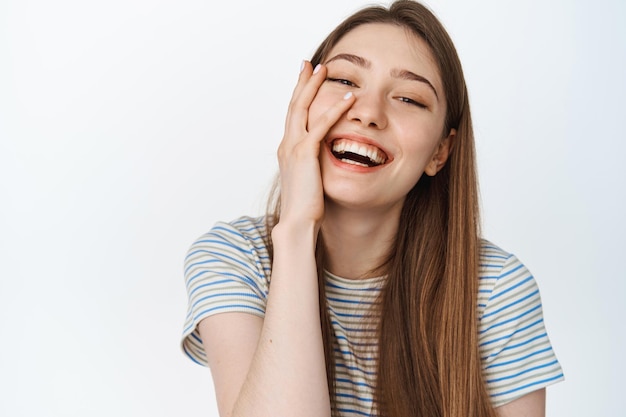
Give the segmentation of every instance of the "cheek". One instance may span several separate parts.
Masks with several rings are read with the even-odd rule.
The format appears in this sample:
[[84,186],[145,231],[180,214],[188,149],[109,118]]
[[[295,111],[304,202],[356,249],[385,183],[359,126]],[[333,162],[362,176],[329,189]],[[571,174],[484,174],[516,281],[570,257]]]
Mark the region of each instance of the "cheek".
[[401,138],[403,143],[402,147],[407,154],[414,158],[424,161],[430,159],[440,139],[440,133],[437,127],[425,120],[416,122],[413,119],[412,123],[399,124],[396,137]]
[[438,147],[440,139],[440,132],[435,124],[430,125],[426,122],[417,124],[408,124],[402,129],[397,131],[397,137],[402,139],[402,143],[400,147],[405,164],[403,164],[404,174],[410,182],[417,182],[427,166],[431,161]]

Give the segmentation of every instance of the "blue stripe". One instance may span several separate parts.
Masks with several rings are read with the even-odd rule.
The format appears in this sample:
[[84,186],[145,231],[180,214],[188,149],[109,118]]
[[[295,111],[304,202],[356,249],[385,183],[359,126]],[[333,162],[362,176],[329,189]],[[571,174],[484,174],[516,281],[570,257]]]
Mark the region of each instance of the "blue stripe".
[[537,370],[552,366],[557,364],[559,363],[555,360],[546,364],[526,369],[518,373],[511,375],[491,380],[487,380],[487,383],[493,383],[514,378],[516,378],[527,373],[533,372]]
[[[212,258],[210,259],[193,263],[187,266],[184,270],[184,274],[187,275],[190,269],[197,266],[212,263],[217,263],[224,262],[220,259]],[[193,252],[194,254],[197,253],[204,252],[212,254],[216,254],[214,253],[202,250],[198,250]],[[259,262],[255,261],[255,265],[260,266],[262,262]],[[263,268],[267,269],[271,269],[271,266],[264,266]],[[258,257],[261,259],[264,259],[264,257]],[[220,255],[227,256],[225,255],[220,253]]]
[[341,393],[337,393],[337,397],[349,398],[356,399],[360,401],[367,402],[373,402],[373,399],[371,398],[360,397],[355,395]]
[[511,390],[498,393],[490,395],[492,396],[490,397],[496,397],[509,394],[518,391],[534,386],[539,385],[545,385],[545,384],[563,377],[564,375],[561,373],[557,375],[556,376],[538,381],[533,383],[527,384]]
[[[506,289],[499,293],[494,294],[489,300],[493,300],[523,285],[533,279],[533,275],[531,275],[527,277],[527,278],[513,286]],[[507,275],[522,267],[521,264],[519,267],[512,271],[506,274],[505,275]],[[502,278],[504,275],[501,276]]]
[[[242,266],[251,272],[255,275],[261,280],[265,280],[265,276],[263,275],[257,270],[251,267],[247,264],[237,259],[221,253],[217,252],[206,252],[217,257],[225,258],[238,264]],[[260,291],[260,290],[256,283],[253,279],[243,276],[240,277],[248,283],[253,286]],[[189,279],[188,283],[189,282],[196,277]],[[230,265],[225,265],[230,267]]]
[[520,343],[508,346],[502,349],[503,351],[515,349],[529,344],[541,339],[547,338],[547,333],[544,332],[544,333]]
[[226,309],[234,309],[241,308],[256,311],[265,314],[265,311],[258,308],[246,305],[227,305],[225,306],[219,306],[208,309],[201,311],[194,315],[192,323],[183,330],[184,334],[188,332],[193,328],[194,328],[197,323],[198,319],[203,316],[214,311]]
[[485,268],[502,268],[502,264],[491,264],[485,263],[483,264],[479,264],[480,267]]
[[496,282],[499,276],[493,276],[485,275],[486,271],[484,274],[479,275],[479,280],[482,281],[487,281],[491,280]]
[[[217,281],[213,281],[213,284],[208,283],[199,285],[214,285],[221,284],[229,282],[240,285],[244,283],[254,288],[258,294],[266,294],[262,289],[258,287],[256,281],[249,277],[232,273],[226,272],[219,272],[211,270],[205,270],[188,279],[187,286],[189,288],[191,287],[196,288],[196,286],[190,285],[192,281],[201,276],[208,273],[214,274],[216,276],[221,276],[235,278],[237,279],[224,279]],[[189,297],[196,291],[195,289],[190,292]]]
[[261,234],[261,231],[259,227],[260,225],[263,229],[265,225],[254,224],[253,226],[247,227],[239,227],[236,229],[246,233],[254,232],[254,234],[258,234],[259,236],[258,237],[262,239],[265,239],[267,235],[265,234]]
[[189,295],[191,297],[198,289],[206,286],[223,284],[228,283],[239,285],[243,282],[253,286],[260,294],[265,294],[265,292],[261,290],[251,278],[245,276],[232,273],[220,272],[220,273],[211,270],[207,270],[198,275],[202,275],[206,273],[212,273],[218,276],[230,277],[227,279],[223,279],[216,281],[211,281],[205,284],[194,285],[194,290],[192,290]]
[[351,346],[368,347],[373,347],[377,345],[377,342],[373,343],[365,343],[352,341],[346,337],[342,335],[336,335],[336,339],[339,340],[345,340],[350,343]]
[[[214,256],[219,259],[226,259],[236,263],[240,265],[246,269],[252,272],[261,279],[264,279],[264,276],[258,272],[255,268],[252,268],[249,264],[242,261],[240,259],[234,258],[221,252],[217,252],[204,250],[198,250],[193,253],[205,253]],[[256,261],[254,265],[259,265]],[[226,266],[233,267],[230,265],[226,264]]]
[[368,417],[372,417],[373,416],[369,413],[367,413],[352,409],[338,408],[336,409],[342,413],[349,413],[356,414]]
[[513,364],[523,361],[524,361],[534,356],[551,351],[552,350],[551,346],[546,348],[542,349],[520,358],[514,360],[498,363],[492,364],[483,369],[489,369],[496,368]]
[[221,226],[216,226],[214,227],[213,227],[210,233],[214,231],[219,230],[224,231],[241,238],[245,240],[253,240],[257,241],[263,239],[263,236],[251,236],[247,235],[245,236],[240,232],[244,232],[257,231],[256,227],[252,227],[252,228],[232,230]]
[[503,326],[512,322],[516,322],[533,312],[541,308],[541,305],[536,305],[536,306],[515,317],[497,323],[487,328],[480,331],[479,334],[482,334],[496,328]]
[[352,366],[348,366],[344,364],[337,363],[336,366],[336,368],[343,368],[348,369],[353,371],[357,371],[366,375],[376,375],[376,372],[369,372],[357,367]]
[[256,217],[251,217],[245,216],[237,219],[229,223],[232,225],[240,225],[244,224],[249,225],[253,225],[259,227],[263,227],[263,229],[265,225],[264,216]]
[[206,300],[219,297],[245,297],[252,298],[256,300],[260,300],[259,299],[256,295],[247,293],[219,293],[215,294],[212,294],[201,298],[194,302],[192,306],[195,309],[196,306]]
[[[490,254],[485,253],[481,253],[481,258],[493,258],[507,260],[510,256]],[[494,247],[493,249],[495,249]]]
[[[211,239],[201,239],[196,242],[195,245],[207,243],[216,244],[216,245],[225,246],[236,250],[247,255],[251,255],[254,253],[250,250],[247,250],[229,242],[228,241]],[[213,233],[209,234],[213,235]],[[219,235],[215,235],[218,236],[219,238]]]
[[372,302],[360,300],[355,300],[343,299],[339,298],[327,297],[328,300],[331,301],[343,303],[348,304],[363,304],[370,305],[374,303]]
[[[232,283],[237,282],[231,279],[222,279],[224,280],[214,281],[208,283],[195,286],[193,290],[189,293],[189,298],[191,299],[196,292],[202,288],[210,286],[223,284],[226,283]],[[230,276],[235,275],[233,274],[229,274]],[[208,272],[210,271],[205,271]]]
[[191,264],[184,269],[184,274],[187,275],[190,269],[196,266],[205,264],[212,263],[220,262],[220,260],[214,259],[210,259],[208,260],[202,261],[200,262],[196,262]]
[[259,221],[263,217],[258,217],[254,218],[246,216],[244,216],[238,218],[231,222],[229,223],[234,225],[247,224],[254,224]]
[[494,339],[488,341],[480,344],[479,347],[485,346],[494,343],[498,342],[498,341],[511,339],[515,334],[529,329],[543,322],[543,318],[540,319],[532,323],[527,326],[517,329],[514,332],[504,336]]
[[488,358],[495,357],[499,355],[501,351],[505,351],[510,350],[516,349],[532,343],[540,339],[547,338],[547,333],[543,333],[539,335],[529,339],[523,342],[508,346],[505,347],[500,351],[492,353],[492,354],[485,357],[482,357],[481,360],[487,360]]
[[341,317],[358,318],[368,317],[367,316],[363,314],[359,314],[341,313],[337,312],[331,307],[329,307],[334,315]]
[[380,288],[375,287],[359,288],[353,288],[341,286],[332,282],[328,281],[326,281],[326,286],[339,289],[350,291],[355,291],[376,292],[380,292]]
[[[487,240],[482,240],[482,243],[481,248],[483,249],[487,249],[495,251],[499,253],[503,253],[504,251],[500,248],[497,246],[496,246],[490,242],[486,241]],[[507,258],[511,256],[512,255],[508,255]]]
[[352,356],[357,359],[363,361],[375,361],[376,359],[377,358],[369,357],[365,357],[357,355],[355,352],[343,350],[335,348],[336,349],[333,349],[335,353],[339,353],[347,355]]
[[513,306],[521,303],[539,294],[539,290],[535,290],[535,291],[522,298],[515,301],[514,302],[504,306],[499,309],[484,315],[483,314],[483,318],[491,316],[495,314],[497,314]]
[[480,280],[494,280],[496,281],[500,279],[500,275],[482,275],[480,278]]
[[367,388],[374,389],[375,387],[369,384],[363,382],[353,381],[349,379],[343,378],[336,378],[336,382],[341,383],[345,383],[350,384],[356,386],[366,387]]
[[228,228],[222,226],[216,225],[206,234],[212,234],[216,236],[221,236],[218,234],[214,232],[218,230],[224,231],[233,235],[237,237],[245,239],[244,237],[239,230],[235,229],[235,230]]
[[185,347],[184,352],[193,362],[194,362],[199,365],[204,366],[204,364],[195,359],[195,358],[190,352],[189,353]]
[[227,309],[231,309],[242,308],[251,310],[256,311],[260,313],[265,314],[265,311],[256,307],[251,306],[247,305],[235,304],[230,304],[232,305],[219,306],[204,310],[198,313],[195,317],[195,319],[196,319],[205,314],[213,311]]
[[190,287],[191,282],[195,280],[197,278],[211,271],[209,270],[204,270],[190,277],[189,278],[186,283],[188,288]]
[[185,258],[185,263],[187,260],[187,259],[194,255],[198,253],[203,253],[208,252],[208,251],[201,249],[196,249],[194,250],[189,252]]
[[331,320],[331,324],[335,325],[339,327],[343,330],[347,332],[372,332],[373,334],[373,330],[364,329],[358,328],[352,328],[344,327],[342,324],[335,320]]

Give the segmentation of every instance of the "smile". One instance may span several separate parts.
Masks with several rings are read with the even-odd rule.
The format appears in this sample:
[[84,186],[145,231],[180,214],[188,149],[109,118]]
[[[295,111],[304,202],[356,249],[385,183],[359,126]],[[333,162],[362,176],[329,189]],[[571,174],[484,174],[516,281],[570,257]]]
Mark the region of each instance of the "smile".
[[385,153],[380,149],[374,146],[346,139],[338,139],[332,142],[331,151],[334,156],[341,161],[350,164],[366,167],[375,167],[384,164],[388,159]]

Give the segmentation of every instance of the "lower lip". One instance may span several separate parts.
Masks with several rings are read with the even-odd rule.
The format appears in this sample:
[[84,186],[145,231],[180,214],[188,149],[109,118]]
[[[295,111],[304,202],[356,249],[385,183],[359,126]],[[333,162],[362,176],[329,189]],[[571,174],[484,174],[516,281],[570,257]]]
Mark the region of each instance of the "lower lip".
[[372,167],[366,166],[356,165],[349,163],[344,162],[336,158],[333,154],[331,150],[331,144],[327,142],[325,148],[328,156],[331,162],[336,166],[340,168],[355,172],[362,173],[371,173],[383,168],[386,164],[379,165]]

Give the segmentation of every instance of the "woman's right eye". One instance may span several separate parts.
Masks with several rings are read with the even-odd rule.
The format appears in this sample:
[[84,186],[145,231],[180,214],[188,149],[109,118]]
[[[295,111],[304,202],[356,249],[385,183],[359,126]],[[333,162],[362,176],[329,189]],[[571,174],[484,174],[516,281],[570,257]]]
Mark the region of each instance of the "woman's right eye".
[[356,83],[355,85],[352,81],[345,79],[337,78],[327,77],[327,81],[335,82],[338,83],[343,84],[347,86],[354,87],[356,87]]

